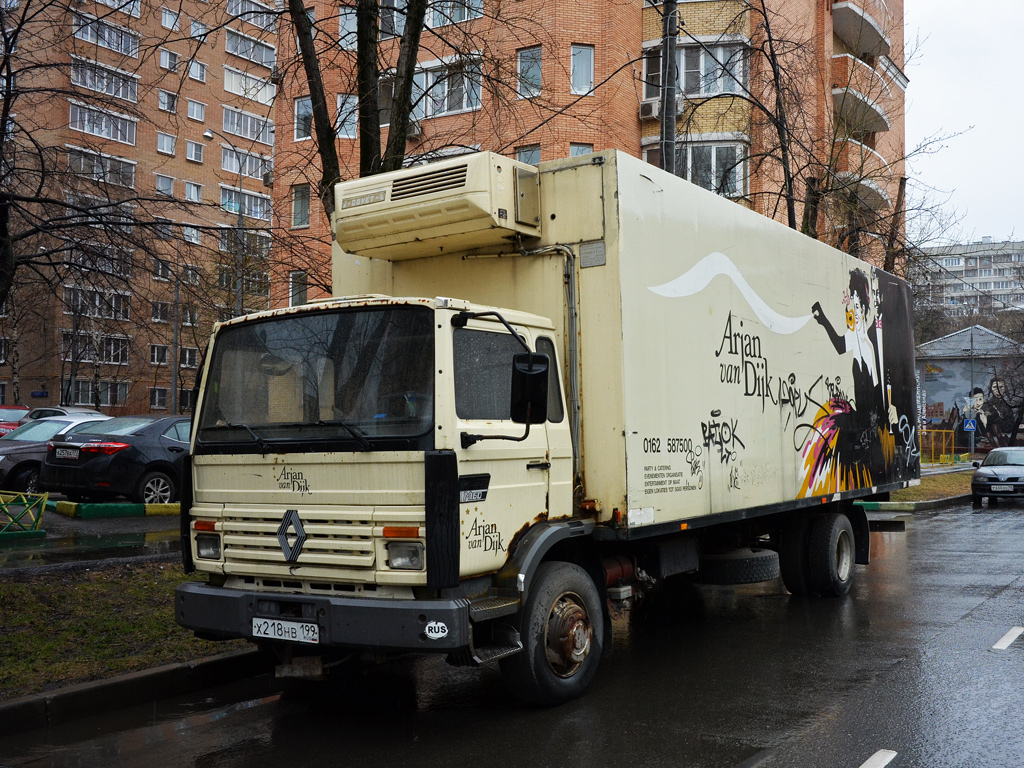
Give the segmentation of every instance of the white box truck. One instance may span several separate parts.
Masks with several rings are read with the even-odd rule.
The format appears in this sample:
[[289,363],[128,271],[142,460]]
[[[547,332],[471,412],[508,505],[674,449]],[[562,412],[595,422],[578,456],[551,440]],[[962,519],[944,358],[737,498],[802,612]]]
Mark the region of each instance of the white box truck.
[[611,617],[680,573],[711,583],[742,583],[778,577],[792,594],[844,595],[869,555],[869,523],[855,499],[876,499],[919,480],[919,461],[910,292],[904,281],[625,154],[609,151],[532,167],[486,152],[342,183],[336,187],[335,299],[254,314],[216,325],[201,374],[181,521],[185,564],[208,578],[177,587],[176,621],[206,638],[248,638],[277,651],[285,670],[317,673],[339,652],[436,652],[461,665],[497,660],[511,689],[526,700],[553,705],[581,695],[611,643]]

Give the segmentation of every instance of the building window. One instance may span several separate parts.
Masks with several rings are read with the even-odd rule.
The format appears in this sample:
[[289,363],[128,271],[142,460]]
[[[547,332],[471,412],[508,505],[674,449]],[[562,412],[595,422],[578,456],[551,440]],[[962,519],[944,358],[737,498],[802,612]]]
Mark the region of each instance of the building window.
[[276,14],[271,6],[265,5],[254,0],[228,0],[227,7],[228,14],[264,30],[273,31],[276,26]]
[[235,94],[268,106],[272,104],[276,93],[276,88],[268,79],[257,77],[241,71],[224,66],[224,90],[229,93]]
[[542,46],[520,49],[517,53],[517,93],[520,98],[531,98],[541,95]]
[[133,58],[137,58],[139,54],[139,39],[138,35],[122,27],[102,21],[96,18],[75,12],[73,16],[73,33],[76,38]]
[[194,244],[201,244],[201,233],[200,229],[194,226],[184,225],[182,230],[183,234],[183,239],[187,242]]
[[406,0],[381,0],[379,5],[380,31],[381,40],[401,36],[404,30],[406,14]]
[[246,177],[262,180],[265,174],[273,170],[272,157],[244,152],[232,147],[222,147],[222,169],[233,174],[240,174]]
[[307,303],[307,290],[308,280],[307,273],[303,271],[291,271],[289,274],[289,306],[299,306]]
[[190,33],[192,38],[201,41],[199,42],[204,42],[208,33],[208,28],[206,24],[196,20],[191,21]]
[[187,103],[188,107],[187,115],[191,119],[199,121],[205,121],[205,111],[206,105],[200,102],[189,99]]
[[[91,362],[97,362],[116,365],[127,365],[129,361],[129,339],[121,336],[102,335],[97,338],[93,333],[81,333],[75,334],[70,331],[62,331],[61,348],[62,359],[66,361]],[[98,343],[99,349],[95,348]]]
[[207,68],[207,64],[193,60],[189,64],[189,77],[194,80],[205,83],[206,82]]
[[63,313],[87,317],[126,320],[130,320],[130,295],[111,291],[106,291],[65,286],[63,290],[62,301],[64,309]]
[[176,71],[178,67],[178,54],[166,49],[160,49],[159,54],[159,66],[163,69],[171,71]]
[[587,45],[572,45],[571,50],[571,93],[579,95],[590,94],[594,88],[595,50],[593,46]]
[[134,103],[137,102],[138,86],[138,76],[125,73],[115,69],[106,67],[94,62],[73,58],[71,66],[71,81],[76,86]]
[[176,111],[177,99],[177,95],[171,92],[160,90],[158,92],[158,108],[162,111],[173,113]]
[[225,48],[226,52],[265,67],[271,68],[276,63],[276,50],[274,46],[260,41],[231,29],[226,29]]
[[413,101],[413,119],[421,119],[438,115],[461,112],[481,108],[481,84],[482,76],[478,63],[456,65],[417,72],[414,76]]
[[175,155],[176,137],[171,135],[157,132],[157,152],[162,154]]
[[152,365],[168,365],[168,355],[169,349],[167,345],[150,344],[150,361]]
[[129,15],[136,17],[140,16],[140,0],[97,0],[98,3]]
[[570,146],[570,157],[575,157],[590,154],[593,152],[593,144],[571,143]]
[[159,174],[155,174],[155,186],[157,193],[169,196],[173,196],[174,179],[171,177]]
[[244,216],[261,220],[270,220],[272,213],[272,202],[269,196],[252,193],[234,188],[221,186],[221,206],[226,211],[237,214],[240,206]]
[[198,309],[193,306],[182,306],[181,310],[182,326],[195,327],[199,325],[199,316]]
[[735,93],[741,91],[741,83],[745,83],[743,62],[744,56],[744,48],[737,45],[702,47],[688,46],[681,48],[681,73],[683,93],[688,96],[699,95],[712,95],[720,93]]
[[194,182],[185,181],[185,199],[190,202],[202,202],[202,185]]
[[540,145],[531,145],[527,146],[516,148],[516,159],[522,162],[534,165],[540,163]]
[[166,281],[170,281],[172,274],[172,270],[169,263],[159,258],[154,257],[153,264],[152,276],[155,280]]
[[180,14],[167,8],[161,8],[161,23],[164,28],[177,31],[179,27]]
[[294,118],[295,122],[294,133],[294,139],[297,141],[312,138],[312,111],[311,98],[307,96],[295,99],[294,106]]
[[357,46],[356,35],[356,8],[353,6],[343,6],[339,10],[339,47],[344,50],[355,50]]
[[431,26],[441,26],[454,23],[459,23],[482,16],[482,0],[442,0],[442,2],[434,4],[432,13],[428,13],[427,17]]
[[199,285],[201,280],[201,268],[196,265],[184,265],[181,271],[182,279],[182,283],[188,285]]
[[699,144],[690,143],[678,145],[676,152],[676,174],[703,188],[725,196],[743,195],[745,182],[743,145],[737,143],[717,144]]
[[180,350],[180,359],[179,363],[181,367],[190,368],[198,368],[198,356],[199,352],[198,348],[185,347]]
[[297,185],[292,187],[292,220],[291,225],[293,228],[310,226],[310,186],[307,184]]
[[72,102],[70,106],[69,126],[72,130],[134,146],[136,138],[136,119]]
[[155,322],[166,323],[170,322],[171,318],[171,305],[169,302],[157,301],[152,301],[152,315],[151,319]]
[[204,145],[198,142],[188,141],[187,144],[187,159],[193,162],[202,163],[203,159]]
[[337,137],[352,139],[357,137],[358,101],[356,95],[338,94],[337,99],[336,132]]
[[166,410],[168,406],[168,388],[150,388],[150,409]]
[[135,162],[78,148],[69,148],[68,153],[69,169],[71,173],[100,182],[128,188],[134,188],[135,170]]
[[264,117],[224,106],[223,119],[223,127],[225,133],[273,146],[274,142],[274,122]]

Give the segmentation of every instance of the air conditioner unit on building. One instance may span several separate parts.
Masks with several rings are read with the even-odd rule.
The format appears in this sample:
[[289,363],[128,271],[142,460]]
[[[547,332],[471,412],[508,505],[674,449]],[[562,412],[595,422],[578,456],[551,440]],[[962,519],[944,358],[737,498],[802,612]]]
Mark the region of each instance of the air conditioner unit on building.
[[413,120],[409,122],[407,129],[407,138],[419,138],[423,135],[422,124],[418,121]]
[[262,176],[263,185],[266,187],[272,187],[274,183],[274,177],[272,169],[271,171],[265,171]]
[[639,115],[641,121],[660,120],[661,106],[660,100],[653,101],[645,101],[640,104]]
[[269,78],[270,82],[276,85],[280,85],[283,81],[283,74],[280,70],[277,65],[271,67],[271,72]]

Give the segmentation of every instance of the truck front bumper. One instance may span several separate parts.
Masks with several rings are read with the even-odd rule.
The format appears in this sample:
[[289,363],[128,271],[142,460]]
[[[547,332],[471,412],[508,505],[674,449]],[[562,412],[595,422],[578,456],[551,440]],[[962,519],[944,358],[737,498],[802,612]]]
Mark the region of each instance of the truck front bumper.
[[464,599],[398,600],[262,593],[217,587],[197,582],[187,582],[176,587],[175,616],[178,624],[205,637],[226,639],[239,638],[253,639],[253,619],[262,618],[317,623],[319,630],[319,646],[325,647],[428,652],[448,652],[469,646],[471,637],[469,601]]

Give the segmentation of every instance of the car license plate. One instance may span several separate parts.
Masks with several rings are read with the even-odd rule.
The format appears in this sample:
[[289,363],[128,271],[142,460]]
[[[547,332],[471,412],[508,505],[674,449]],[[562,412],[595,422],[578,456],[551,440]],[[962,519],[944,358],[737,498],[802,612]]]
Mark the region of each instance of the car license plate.
[[79,448],[55,448],[55,459],[66,459],[77,460],[79,457]]
[[991,490],[997,492],[1011,492],[1015,489],[1013,485],[1001,484],[994,484],[991,486]]
[[253,638],[260,638],[312,644],[319,644],[319,628],[317,623],[288,621],[271,619],[253,618],[252,623]]

